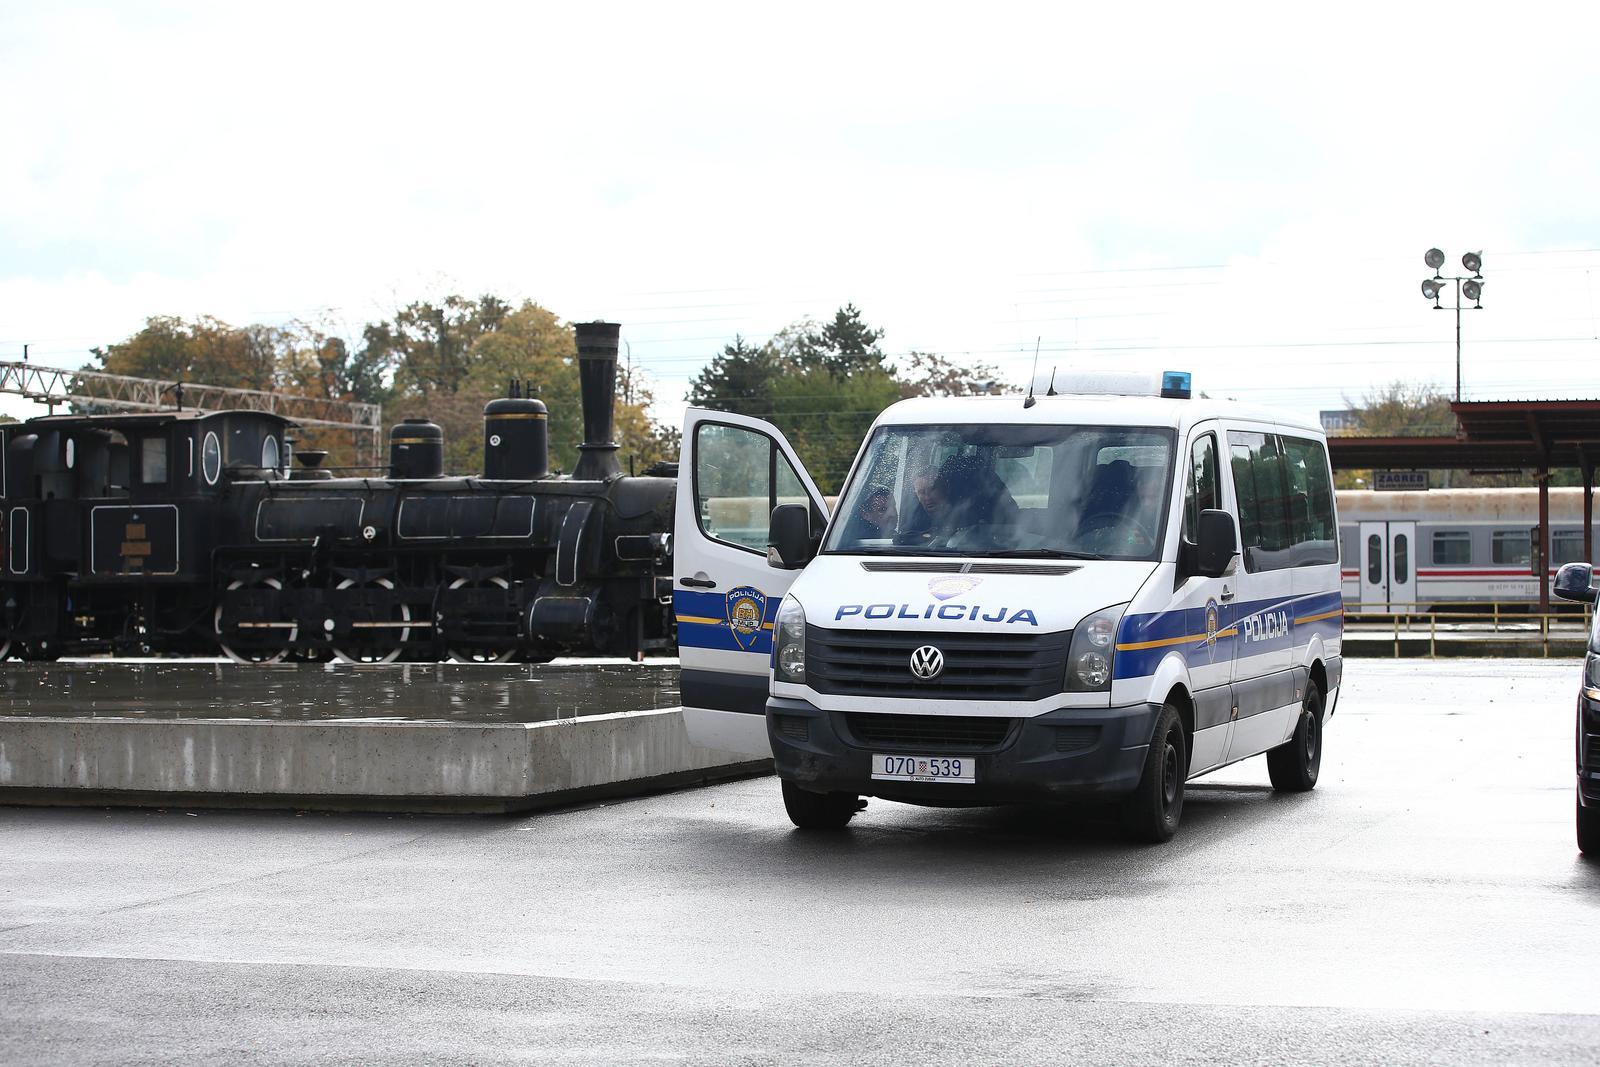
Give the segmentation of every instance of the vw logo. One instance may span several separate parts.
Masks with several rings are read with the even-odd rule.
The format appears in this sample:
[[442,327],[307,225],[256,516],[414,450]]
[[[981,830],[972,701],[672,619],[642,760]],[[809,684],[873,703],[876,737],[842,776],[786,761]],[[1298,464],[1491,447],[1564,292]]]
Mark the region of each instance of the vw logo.
[[910,669],[914,676],[923,680],[932,680],[941,674],[944,668],[944,656],[940,649],[931,645],[925,645],[916,649],[912,654],[910,660]]

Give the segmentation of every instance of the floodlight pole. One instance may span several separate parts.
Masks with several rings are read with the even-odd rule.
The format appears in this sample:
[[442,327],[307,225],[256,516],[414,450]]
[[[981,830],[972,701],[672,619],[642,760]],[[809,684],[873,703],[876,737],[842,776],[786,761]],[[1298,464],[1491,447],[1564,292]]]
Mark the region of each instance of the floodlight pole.
[[1456,357],[1456,383],[1455,398],[1458,405],[1462,399],[1461,321],[1461,288],[1463,279],[1459,276],[1454,279],[1455,283]]

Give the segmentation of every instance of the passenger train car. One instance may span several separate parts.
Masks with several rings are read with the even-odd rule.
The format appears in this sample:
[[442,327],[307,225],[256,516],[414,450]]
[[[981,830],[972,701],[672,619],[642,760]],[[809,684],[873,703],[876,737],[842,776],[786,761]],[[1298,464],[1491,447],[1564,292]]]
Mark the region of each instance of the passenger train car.
[[[1342,491],[1338,493],[1343,597],[1351,613],[1404,613],[1448,604],[1537,603],[1539,583],[1533,560],[1539,496],[1536,488],[1487,488],[1414,491]],[[1550,489],[1550,530],[1546,568],[1551,578],[1564,563],[1584,561],[1582,490],[1573,486]]]

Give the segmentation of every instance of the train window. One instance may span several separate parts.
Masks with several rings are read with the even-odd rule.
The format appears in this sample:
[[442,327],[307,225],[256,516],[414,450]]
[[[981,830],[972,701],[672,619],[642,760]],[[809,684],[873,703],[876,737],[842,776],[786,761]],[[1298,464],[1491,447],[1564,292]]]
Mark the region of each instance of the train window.
[[703,531],[713,539],[765,555],[772,508],[779,502],[808,503],[803,483],[770,437],[756,431],[722,424],[704,423],[697,430],[694,488],[697,517]]
[[1434,531],[1432,538],[1432,562],[1436,565],[1458,565],[1472,563],[1471,536],[1469,531],[1461,530]]
[[1222,505],[1219,495],[1217,445],[1214,434],[1206,433],[1199,437],[1192,446],[1190,467],[1187,480],[1184,520],[1184,537],[1190,544],[1194,544],[1200,511],[1220,509]]
[[1583,541],[1583,533],[1581,529],[1557,530],[1552,532],[1551,559],[1551,566],[1558,567],[1568,563],[1585,561]]
[[280,452],[277,439],[270,435],[264,438],[262,446],[261,467],[264,471],[275,471],[280,465]]
[[1529,532],[1525,530],[1495,531],[1492,536],[1492,562],[1496,564],[1518,565],[1525,566],[1531,564],[1531,538]]
[[215,485],[220,476],[222,464],[222,452],[220,442],[216,432],[207,432],[202,445],[202,472],[207,485]]
[[141,440],[140,455],[140,481],[145,484],[161,484],[167,482],[169,476],[168,461],[168,441],[163,437],[149,436]]
[[1409,581],[1410,570],[1409,565],[1409,537],[1404,534],[1396,534],[1394,541],[1394,556],[1393,561],[1394,581],[1399,584],[1403,584]]
[[1382,558],[1382,540],[1378,534],[1368,536],[1367,543],[1367,561],[1368,583],[1374,585],[1380,585],[1383,581]]

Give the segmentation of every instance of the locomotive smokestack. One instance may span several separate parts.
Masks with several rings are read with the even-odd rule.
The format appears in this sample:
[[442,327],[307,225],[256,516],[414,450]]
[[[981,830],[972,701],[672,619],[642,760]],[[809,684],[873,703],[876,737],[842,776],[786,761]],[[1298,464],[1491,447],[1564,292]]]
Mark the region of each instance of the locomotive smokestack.
[[572,476],[576,479],[602,480],[621,475],[621,467],[615,453],[618,447],[613,440],[613,414],[620,325],[615,323],[593,322],[574,324],[579,367],[584,438]]

